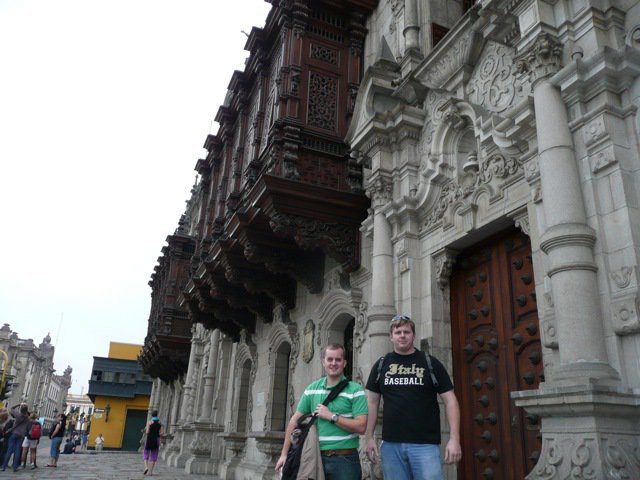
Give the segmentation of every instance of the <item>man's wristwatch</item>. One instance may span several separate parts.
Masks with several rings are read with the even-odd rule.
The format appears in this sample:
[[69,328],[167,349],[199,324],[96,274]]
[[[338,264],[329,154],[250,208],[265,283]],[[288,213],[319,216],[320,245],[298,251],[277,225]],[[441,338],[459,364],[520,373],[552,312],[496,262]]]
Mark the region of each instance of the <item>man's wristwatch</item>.
[[334,413],[331,418],[330,420],[333,424],[337,423],[338,419],[340,415],[335,413]]

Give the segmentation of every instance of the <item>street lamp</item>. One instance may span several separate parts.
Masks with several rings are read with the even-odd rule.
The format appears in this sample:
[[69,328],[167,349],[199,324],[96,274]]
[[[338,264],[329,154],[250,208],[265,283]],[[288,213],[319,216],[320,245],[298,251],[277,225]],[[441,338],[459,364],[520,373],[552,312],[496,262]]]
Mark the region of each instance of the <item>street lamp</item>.
[[105,407],[105,423],[108,422],[109,415],[111,408],[109,403],[107,403]]

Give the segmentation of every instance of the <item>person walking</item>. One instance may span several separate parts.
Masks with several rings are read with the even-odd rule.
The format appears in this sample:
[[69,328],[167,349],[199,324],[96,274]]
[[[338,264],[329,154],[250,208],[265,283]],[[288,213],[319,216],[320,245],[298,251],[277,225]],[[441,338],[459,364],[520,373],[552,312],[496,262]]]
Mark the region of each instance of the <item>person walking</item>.
[[27,431],[27,434],[22,444],[22,464],[23,468],[26,468],[27,456],[30,455],[30,466],[32,470],[37,468],[36,458],[37,452],[37,448],[41,435],[42,427],[37,418],[37,413],[31,413],[30,418],[30,424]]
[[17,471],[21,460],[21,449],[23,440],[27,434],[27,430],[30,424],[28,408],[27,404],[22,403],[22,404],[16,406],[11,410],[11,414],[14,418],[13,426],[8,441],[7,450],[6,450],[2,467],[2,471],[5,471],[11,457],[13,454],[13,472]]
[[[366,432],[368,458],[374,464],[381,460],[384,478],[396,480],[442,480],[443,476],[439,445],[441,441],[440,428],[440,415],[436,394],[443,400],[450,429],[450,438],[446,446],[444,460],[448,464],[456,463],[461,459],[460,432],[460,410],[451,380],[443,365],[436,358],[414,348],[415,324],[408,316],[394,316],[391,321],[389,336],[394,350],[374,364],[367,382],[369,413]],[[373,436],[381,397],[384,402],[382,436],[380,452]]]
[[81,447],[83,450],[87,450],[88,438],[88,433],[85,431],[83,431],[81,437],[82,444]]
[[50,463],[45,466],[49,467],[56,468],[58,460],[60,453],[60,446],[64,438],[65,431],[66,427],[66,416],[64,413],[60,413],[57,417],[56,423],[53,429],[50,434],[51,441],[50,454]]
[[317,429],[323,468],[326,480],[360,480],[362,475],[358,451],[359,435],[365,432],[367,421],[367,403],[365,391],[358,383],[351,381],[337,397],[326,406],[322,403],[333,388],[346,378],[343,373],[346,366],[345,349],[341,344],[330,344],[324,350],[321,357],[324,370],[326,375],[312,383],[305,389],[299,401],[296,411],[288,424],[281,455],[275,466],[276,471],[280,471],[285,464],[291,441],[291,437],[299,419],[304,415],[314,412],[318,415]]
[[10,436],[13,425],[13,420],[9,413],[8,409],[3,407],[4,408],[0,408],[0,462],[3,463],[5,454],[7,449],[8,440]]
[[102,434],[103,433],[99,433],[94,442],[95,447],[95,451],[100,452],[103,450],[103,447],[105,440]]
[[154,467],[157,461],[161,437],[164,435],[164,431],[159,419],[157,409],[151,412],[151,419],[148,423],[145,429],[146,439],[143,453],[144,467],[144,475],[152,476]]

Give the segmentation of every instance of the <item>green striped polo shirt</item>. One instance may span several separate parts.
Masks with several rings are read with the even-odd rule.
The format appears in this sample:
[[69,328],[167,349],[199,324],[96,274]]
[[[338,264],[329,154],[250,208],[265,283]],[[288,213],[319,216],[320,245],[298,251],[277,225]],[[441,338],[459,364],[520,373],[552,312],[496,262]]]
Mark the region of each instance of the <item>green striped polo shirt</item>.
[[[368,413],[367,397],[361,385],[351,380],[338,396],[328,406],[329,410],[346,418],[353,418]],[[359,434],[347,431],[324,419],[318,418],[316,423],[319,437],[320,450],[359,448]],[[297,407],[298,412],[305,414],[314,412],[318,404],[322,404],[333,387],[326,387],[326,377],[322,377],[308,386],[302,395]]]

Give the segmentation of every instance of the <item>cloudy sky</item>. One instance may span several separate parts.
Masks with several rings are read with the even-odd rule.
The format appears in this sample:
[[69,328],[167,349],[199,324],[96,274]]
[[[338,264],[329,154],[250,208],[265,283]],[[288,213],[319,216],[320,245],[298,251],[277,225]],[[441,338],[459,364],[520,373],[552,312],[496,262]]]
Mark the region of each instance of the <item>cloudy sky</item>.
[[147,284],[167,235],[173,233],[195,178],[194,164],[205,154],[202,148],[206,135],[218,129],[213,119],[223,99],[233,70],[242,70],[247,53],[243,48],[252,26],[263,26],[270,5],[260,0],[27,0],[0,0],[0,252],[0,324],[7,323],[23,338],[32,338],[38,345],[49,332],[56,348],[55,367],[60,374],[68,364],[73,368],[72,393],[87,392],[93,356],[107,356],[109,341],[143,343],[150,306],[150,289]]

